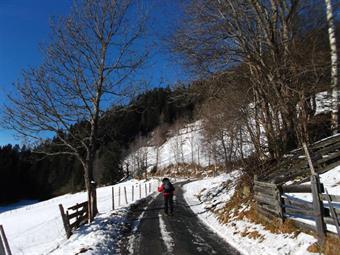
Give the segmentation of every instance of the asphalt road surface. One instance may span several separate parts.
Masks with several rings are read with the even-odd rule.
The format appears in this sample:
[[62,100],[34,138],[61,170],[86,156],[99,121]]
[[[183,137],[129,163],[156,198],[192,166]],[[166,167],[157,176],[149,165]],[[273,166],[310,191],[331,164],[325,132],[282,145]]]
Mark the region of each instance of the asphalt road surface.
[[181,185],[175,185],[176,189],[176,199],[174,205],[174,216],[168,216],[164,214],[163,198],[161,194],[154,198],[148,198],[134,208],[133,207],[123,236],[119,243],[119,254],[154,255],[166,255],[164,254],[186,255],[201,254],[208,255],[212,254],[235,255],[240,253],[232,247],[201,222],[188,205],[184,199]]

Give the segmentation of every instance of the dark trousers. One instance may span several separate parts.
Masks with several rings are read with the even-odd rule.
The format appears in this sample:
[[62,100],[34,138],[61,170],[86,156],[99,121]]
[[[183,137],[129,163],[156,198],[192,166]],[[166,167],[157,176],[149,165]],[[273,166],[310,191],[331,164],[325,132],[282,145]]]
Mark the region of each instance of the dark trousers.
[[170,212],[172,215],[173,211],[173,194],[169,194],[169,195],[164,196],[164,209],[166,214],[168,214],[169,210],[169,206],[170,208]]

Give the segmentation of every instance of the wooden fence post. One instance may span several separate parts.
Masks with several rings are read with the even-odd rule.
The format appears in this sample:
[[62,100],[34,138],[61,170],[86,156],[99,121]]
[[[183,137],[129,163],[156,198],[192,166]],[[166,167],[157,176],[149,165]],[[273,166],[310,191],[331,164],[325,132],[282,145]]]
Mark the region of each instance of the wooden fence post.
[[112,187],[112,210],[115,210],[115,206],[114,197],[114,187]]
[[63,207],[62,204],[59,204],[59,207],[63,223],[67,238],[68,239],[72,234],[70,225],[68,219],[66,215]]
[[141,183],[139,183],[139,197],[141,200],[142,194],[141,195],[142,192],[141,187]]
[[[0,233],[0,255],[6,255],[6,253],[4,245],[4,240],[3,242],[2,237]],[[2,227],[1,224],[0,227]]]
[[127,195],[126,185],[125,187],[124,185],[124,194],[125,200],[125,204],[128,204]]
[[319,177],[317,174],[315,174],[311,176],[311,184],[313,200],[313,208],[315,217],[317,233],[318,233],[318,239],[321,245],[324,243],[326,228],[323,217],[324,217],[324,212],[323,203],[319,195],[321,193],[320,190],[321,187]]
[[118,196],[118,206],[121,206],[121,188],[119,185]]
[[131,190],[132,188],[132,193],[131,194],[132,198],[132,202],[134,202],[134,185],[132,185]]
[[[8,241],[6,236],[2,225],[0,225],[0,247],[1,247],[2,246],[5,255],[7,254],[8,255],[12,255],[9,245]],[[0,248],[0,252],[1,252],[1,248]]]
[[283,205],[284,203],[282,197],[282,190],[281,186],[279,186],[277,185],[275,190],[274,193],[275,191],[275,196],[277,199],[277,210],[279,214],[280,218],[279,221],[280,219],[281,225],[284,221],[284,216]]

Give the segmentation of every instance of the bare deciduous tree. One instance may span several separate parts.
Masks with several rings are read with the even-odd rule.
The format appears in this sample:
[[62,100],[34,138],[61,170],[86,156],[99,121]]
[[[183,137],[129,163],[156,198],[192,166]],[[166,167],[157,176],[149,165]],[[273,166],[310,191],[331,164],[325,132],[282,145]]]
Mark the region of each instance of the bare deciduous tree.
[[103,110],[111,104],[124,102],[132,87],[128,82],[129,78],[140,68],[146,59],[147,53],[142,51],[138,45],[144,33],[145,18],[133,13],[137,9],[131,0],[81,0],[75,1],[70,15],[55,22],[52,26],[52,42],[44,51],[44,61],[39,67],[25,71],[22,82],[17,83],[15,95],[10,96],[10,104],[6,106],[4,122],[6,126],[35,141],[42,141],[45,134],[54,134],[56,138],[48,140],[49,146],[53,152],[40,151],[48,155],[66,154],[75,156],[83,165],[85,183],[88,193],[89,209],[89,221],[92,221],[97,211],[95,185],[93,172],[95,157],[99,142],[97,136],[100,120],[103,116]]
[[[329,62],[321,52],[323,45],[316,32],[325,24],[319,24],[323,18],[321,11],[316,8],[321,1],[293,0],[274,1],[266,0],[197,0],[188,4],[186,20],[176,34],[174,41],[174,50],[186,56],[187,64],[202,74],[221,72],[237,71],[237,75],[244,78],[249,83],[249,91],[247,95],[253,104],[256,116],[255,121],[262,123],[267,142],[269,155],[273,158],[279,158],[288,150],[296,147],[296,127],[298,123],[297,103],[301,100],[300,92],[304,90],[303,100],[308,100],[318,87],[329,67]],[[313,21],[309,18],[313,14]]]

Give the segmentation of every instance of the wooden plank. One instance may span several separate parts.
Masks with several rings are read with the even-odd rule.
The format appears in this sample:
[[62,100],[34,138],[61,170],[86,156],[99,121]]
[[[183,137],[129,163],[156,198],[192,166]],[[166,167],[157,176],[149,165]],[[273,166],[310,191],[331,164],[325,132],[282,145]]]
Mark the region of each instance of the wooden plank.
[[127,193],[126,186],[124,186],[124,190],[125,204],[127,205],[128,204]]
[[71,228],[67,217],[64,211],[64,209],[62,205],[63,204],[59,204],[59,208],[61,215],[63,223],[67,238],[68,239],[72,234]]
[[112,210],[115,210],[115,206],[114,193],[114,187],[112,187]]
[[[327,224],[334,225],[335,227],[335,223],[333,218],[331,217],[324,217],[324,222]],[[337,218],[339,222],[340,218]]]
[[89,202],[86,201],[81,203],[78,204],[78,203],[75,205],[68,208],[66,209],[69,210],[75,210],[82,207],[87,207],[87,203]]
[[340,143],[339,142],[335,142],[337,143],[332,144],[329,146],[321,148],[317,150],[313,150],[313,154],[317,155],[320,156],[318,155],[323,155],[331,153],[335,151],[340,147]]
[[2,243],[4,247],[5,253],[5,255],[7,254],[8,255],[12,255],[8,241],[6,236],[2,225],[0,225],[0,238],[1,236],[0,240],[0,242],[2,238]]
[[340,232],[339,221],[338,221],[336,213],[333,207],[331,202],[330,197],[327,190],[325,190],[327,198],[328,203],[329,205],[332,218],[334,221],[334,225],[336,226],[337,232],[340,238]]
[[276,189],[273,189],[265,187],[258,186],[254,186],[254,191],[260,193],[270,194],[274,194],[275,190]]
[[[332,202],[335,202],[340,203],[340,195],[329,195]],[[323,200],[327,200],[327,195],[325,194],[320,194],[320,198]]]
[[287,193],[310,193],[312,192],[311,185],[283,185],[282,188],[282,192]]
[[293,207],[299,208],[307,210],[312,210],[313,208],[313,204],[310,202],[294,199],[286,197],[283,197],[284,207],[288,206]]
[[268,204],[273,205],[277,205],[278,203],[278,201],[274,198],[270,198],[270,199],[266,197],[262,196],[259,196],[255,195],[254,197],[257,202]]
[[84,207],[80,210],[75,212],[68,215],[68,219],[70,220],[74,218],[79,216],[80,215],[81,215],[87,211],[87,208]]
[[121,188],[119,185],[118,194],[118,206],[121,206]]
[[131,188],[132,189],[131,196],[131,201],[134,202],[134,185],[132,185]]
[[325,157],[324,157],[316,162],[319,165],[326,163],[329,161],[331,161],[335,159],[340,158],[340,151],[332,153],[329,156]]
[[76,221],[71,224],[70,225],[71,229],[76,229],[81,225],[85,224],[87,220],[87,216],[89,215],[86,214],[81,216],[76,220]]
[[300,208],[285,207],[285,212],[288,214],[297,215],[310,216],[315,217],[315,215],[313,211]]
[[[336,136],[338,137],[331,137],[327,139],[320,141],[318,141],[312,144],[311,147],[313,152],[315,152],[326,147],[331,146],[337,146],[336,144],[340,142],[340,136]],[[292,151],[293,152],[296,154],[298,154],[302,152],[302,148],[301,147]]]
[[3,242],[1,234],[0,235],[0,255],[6,255],[5,247],[4,246],[4,242]]
[[339,162],[335,162],[330,164],[329,164],[326,166],[319,169],[318,168],[318,173],[321,174],[326,172],[338,166],[339,164]]
[[257,190],[254,194],[254,196],[262,197],[270,199],[276,199],[276,194],[274,193],[265,193],[257,192]]
[[313,150],[320,149],[326,147],[331,146],[339,142],[340,142],[340,136],[335,136],[337,137],[331,137],[327,139],[321,140],[323,141],[318,141],[312,144],[312,146]]
[[259,207],[272,213],[273,214],[277,215],[275,216],[280,216],[280,209],[279,211],[278,207],[270,205],[262,204],[258,204]]
[[2,225],[0,225],[0,231],[2,238],[3,243],[5,248],[6,254],[7,255],[12,255],[8,241],[8,240],[5,233]]
[[277,185],[272,183],[262,182],[258,181],[254,181],[254,184],[258,186],[272,189],[276,189],[277,187]]
[[71,229],[77,229],[79,226],[79,221],[76,221],[71,224],[70,225]]

